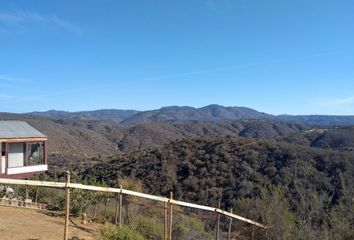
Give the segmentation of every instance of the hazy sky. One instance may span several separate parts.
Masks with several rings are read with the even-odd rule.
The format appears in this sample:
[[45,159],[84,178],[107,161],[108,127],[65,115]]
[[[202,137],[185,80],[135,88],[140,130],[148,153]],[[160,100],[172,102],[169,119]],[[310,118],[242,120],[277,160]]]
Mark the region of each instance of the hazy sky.
[[354,1],[336,0],[167,0],[62,1],[0,0],[0,111],[19,112],[54,109],[71,111],[110,108],[146,110],[171,105],[186,105],[198,107],[214,103],[229,106],[245,106],[269,113],[308,114],[312,113],[329,114],[354,114]]

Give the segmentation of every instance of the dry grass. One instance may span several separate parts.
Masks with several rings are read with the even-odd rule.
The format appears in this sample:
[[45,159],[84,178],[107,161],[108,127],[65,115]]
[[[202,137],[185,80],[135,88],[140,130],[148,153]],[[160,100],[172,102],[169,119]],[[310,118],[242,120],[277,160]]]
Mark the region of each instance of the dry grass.
[[[63,239],[64,223],[64,217],[49,213],[30,209],[8,207],[0,206],[0,238],[4,240],[54,240]],[[69,227],[69,237],[77,237],[80,239],[85,239],[89,240],[98,238],[99,230],[103,225],[90,223],[88,224],[82,225],[79,220],[73,219]]]

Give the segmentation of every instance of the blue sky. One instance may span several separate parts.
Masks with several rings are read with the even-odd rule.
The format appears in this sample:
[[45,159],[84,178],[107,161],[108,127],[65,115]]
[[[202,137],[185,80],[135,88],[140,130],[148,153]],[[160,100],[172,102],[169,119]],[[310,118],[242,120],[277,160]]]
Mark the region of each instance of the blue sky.
[[1,0],[0,8],[0,111],[13,112],[43,111],[51,109],[75,111],[109,108],[147,110],[172,105],[186,105],[198,107],[210,104],[219,104],[229,106],[245,106],[273,114],[354,114],[354,1],[318,0],[181,0],[77,1],[35,1]]

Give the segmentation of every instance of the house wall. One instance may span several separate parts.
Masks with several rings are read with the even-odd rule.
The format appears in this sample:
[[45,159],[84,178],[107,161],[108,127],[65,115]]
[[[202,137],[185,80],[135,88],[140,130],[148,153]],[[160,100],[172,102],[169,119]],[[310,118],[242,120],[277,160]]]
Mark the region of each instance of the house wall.
[[24,165],[24,147],[23,143],[12,143],[10,144],[9,144],[8,163],[8,168],[19,167],[25,166]]

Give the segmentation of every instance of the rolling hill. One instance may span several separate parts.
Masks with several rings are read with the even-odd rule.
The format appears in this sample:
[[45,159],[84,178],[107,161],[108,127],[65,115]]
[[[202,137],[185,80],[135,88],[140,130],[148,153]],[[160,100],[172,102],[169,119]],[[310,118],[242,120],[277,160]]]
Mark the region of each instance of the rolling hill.
[[156,110],[140,112],[121,122],[124,124],[133,124],[151,122],[174,121],[188,121],[192,120],[201,121],[218,121],[229,120],[252,119],[268,119],[272,116],[249,108],[241,107],[225,107],[218,105],[209,105],[201,108],[185,107],[177,107],[179,106],[166,107]]
[[318,128],[313,129],[300,133],[291,134],[284,137],[283,140],[290,143],[308,146],[322,148],[353,151],[354,149],[354,126],[349,126],[347,127]]
[[197,136],[222,136],[226,135],[241,136],[264,138],[270,138],[283,136],[299,132],[309,128],[310,127],[303,124],[288,123],[279,121],[256,120],[230,121],[211,122],[203,121],[189,121],[169,123],[170,122],[158,122],[129,125],[121,125],[108,121],[99,120],[61,119],[57,119],[30,115],[16,114],[0,113],[0,120],[22,120],[27,122],[48,136],[49,140],[49,144],[50,154],[67,154],[89,158],[101,155],[112,155],[118,153],[123,153],[160,146],[170,141],[181,138]]
[[101,109],[103,110],[85,111],[73,112],[52,110],[43,112],[31,112],[26,114],[28,115],[35,116],[39,116],[57,119],[68,119],[89,120],[102,120],[111,121],[117,123],[119,123],[124,120],[138,113],[139,113],[139,111],[133,110],[127,110],[107,109]]

